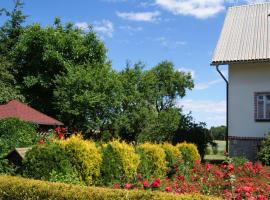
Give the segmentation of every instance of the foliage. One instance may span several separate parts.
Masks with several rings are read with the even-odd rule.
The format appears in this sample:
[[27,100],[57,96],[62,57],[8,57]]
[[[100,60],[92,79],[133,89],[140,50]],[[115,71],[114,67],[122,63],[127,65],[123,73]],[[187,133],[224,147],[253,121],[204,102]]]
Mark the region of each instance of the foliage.
[[35,130],[35,126],[34,125],[27,122],[25,122],[15,118],[9,118],[5,119],[1,119],[0,122],[0,157],[2,154],[2,156],[8,153],[18,147],[28,147],[36,143],[37,139],[37,134]]
[[264,163],[269,166],[270,166],[270,133],[269,133],[265,140],[262,143],[261,149],[258,155],[259,159]]
[[173,137],[172,143],[175,144],[183,142],[194,143],[197,147],[201,157],[203,159],[206,150],[208,145],[209,144],[213,146],[215,144],[212,139],[207,128],[206,127],[205,123],[196,123],[193,119],[191,115],[182,115],[180,120],[179,122],[179,126]]
[[131,145],[126,144],[128,143],[117,141],[119,140],[114,140],[104,145],[103,146],[103,160],[101,169],[103,181],[106,184],[122,179],[126,180],[131,178],[135,176],[136,175],[139,164],[139,157],[136,153],[134,147]]
[[237,167],[230,162],[218,165],[213,165],[206,163],[204,165],[197,161],[194,166],[191,168],[181,161],[176,164],[176,172],[174,176],[170,177],[166,177],[161,179],[157,178],[153,179],[137,179],[133,182],[129,182],[123,185],[118,185],[116,184],[112,187],[116,188],[135,189],[161,191],[180,194],[193,193],[199,193],[201,194],[218,196],[223,199],[257,199],[266,200],[270,198],[269,184],[270,178],[270,172],[269,168],[264,167],[259,163],[255,163],[247,162]]
[[200,155],[197,148],[195,144],[183,142],[184,143],[177,144],[177,148],[180,150],[182,157],[183,161],[187,163],[195,163],[195,161],[201,160]]
[[210,129],[210,133],[213,139],[216,140],[225,140],[226,128],[226,126],[218,126],[216,127],[211,127]]
[[90,199],[93,200],[147,200],[151,199],[156,200],[218,200],[219,198],[209,196],[205,196],[197,194],[188,194],[178,195],[161,192],[157,192],[134,190],[127,190],[111,189],[92,187],[83,187],[74,185],[70,185],[61,183],[53,183],[49,182],[26,179],[18,177],[2,176],[0,178],[0,199],[6,200],[10,199],[17,200],[30,200],[28,199],[36,200],[40,199],[61,200],[71,199],[82,200]]
[[166,156],[165,152],[159,145],[150,143],[143,143],[145,144],[140,144],[137,148],[138,154],[139,152],[140,158],[139,173],[148,178],[151,177],[163,177],[166,173],[167,165]]
[[72,164],[69,156],[65,149],[59,144],[54,142],[50,142],[52,143],[47,143],[42,145],[38,145],[34,146],[31,150],[27,151],[25,157],[23,161],[23,172],[24,176],[32,178],[44,180],[59,181],[73,183],[79,183],[80,181],[78,172]]
[[160,146],[164,149],[166,156],[166,160],[168,164],[168,167],[172,167],[177,161],[181,159],[181,153],[178,147],[173,145],[169,143],[165,143]]
[[60,141],[60,143],[63,147],[69,158],[71,160],[72,166],[75,166],[77,170],[80,175],[80,177],[87,185],[91,185],[95,179],[99,178],[100,174],[100,169],[102,161],[102,158],[101,153],[97,148],[95,143],[91,141],[83,140],[81,136],[74,136],[74,135],[69,138],[65,140]]

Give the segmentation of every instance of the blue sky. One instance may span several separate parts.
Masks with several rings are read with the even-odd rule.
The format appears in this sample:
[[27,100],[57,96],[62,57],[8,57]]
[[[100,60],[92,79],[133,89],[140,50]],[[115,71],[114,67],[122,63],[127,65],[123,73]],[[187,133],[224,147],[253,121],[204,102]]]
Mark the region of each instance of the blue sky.
[[[87,31],[87,24],[92,24],[94,29],[105,43],[108,50],[108,55],[112,63],[114,69],[119,70],[123,69],[127,61],[134,63],[140,61],[146,64],[146,68],[150,68],[164,60],[168,60],[172,61],[177,69],[192,72],[195,83],[195,88],[187,93],[186,97],[178,101],[178,106],[183,106],[184,112],[188,113],[191,111],[196,121],[201,121],[206,122],[208,127],[225,124],[225,85],[213,67],[210,66],[211,56],[213,52],[220,33],[228,6],[232,6],[251,3],[266,2],[262,0],[168,0],[55,0],[48,0],[44,1],[30,0],[24,0],[24,13],[28,15],[27,23],[37,22],[45,26],[53,23],[55,17],[60,17],[63,22],[72,22],[76,25]],[[0,7],[12,8],[12,0],[1,0]],[[221,69],[226,73],[228,68],[224,65]],[[1,25],[4,20],[3,16],[0,20]]]

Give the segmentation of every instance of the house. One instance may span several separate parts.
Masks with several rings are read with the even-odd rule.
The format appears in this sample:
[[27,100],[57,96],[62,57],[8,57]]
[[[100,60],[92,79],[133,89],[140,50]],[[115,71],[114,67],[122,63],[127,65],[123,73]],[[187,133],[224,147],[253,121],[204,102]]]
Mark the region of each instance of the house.
[[9,163],[13,166],[21,166],[22,164],[22,162],[24,158],[27,151],[31,149],[32,148],[16,148],[8,154],[5,158],[8,159]]
[[255,160],[261,142],[270,131],[270,3],[255,4],[233,7],[229,8],[225,20],[222,31],[213,56],[211,64],[218,68],[221,65],[228,65],[228,91],[227,95],[228,111],[228,128],[229,150],[229,155],[234,156],[243,156],[251,160]]
[[20,102],[16,100],[13,100],[4,105],[0,105],[0,119],[9,118],[18,118],[21,120],[29,122],[40,125],[41,126],[61,126],[64,124],[63,123],[38,111],[25,104]]

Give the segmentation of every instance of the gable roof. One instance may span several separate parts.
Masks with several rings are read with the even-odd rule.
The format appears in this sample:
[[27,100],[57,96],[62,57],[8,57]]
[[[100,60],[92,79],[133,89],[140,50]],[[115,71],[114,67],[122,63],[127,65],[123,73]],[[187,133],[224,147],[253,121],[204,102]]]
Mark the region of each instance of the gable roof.
[[238,6],[229,8],[227,13],[221,34],[213,56],[211,64],[214,65],[236,63],[261,62],[270,62],[270,3],[263,3],[259,4],[254,4],[242,6]]
[[24,121],[32,122],[33,123],[43,125],[63,125],[63,123],[38,111],[25,104],[22,103],[16,100],[13,100],[4,105],[0,105],[0,119],[12,117],[18,118]]

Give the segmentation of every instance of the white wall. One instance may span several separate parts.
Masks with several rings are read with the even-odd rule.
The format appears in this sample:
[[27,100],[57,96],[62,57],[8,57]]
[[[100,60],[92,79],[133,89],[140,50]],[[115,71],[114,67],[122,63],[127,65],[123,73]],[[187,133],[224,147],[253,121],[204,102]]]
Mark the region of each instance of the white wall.
[[270,63],[268,64],[233,64],[229,66],[229,136],[254,137],[262,137],[270,131],[270,122],[256,122],[254,118],[254,92],[270,92]]

